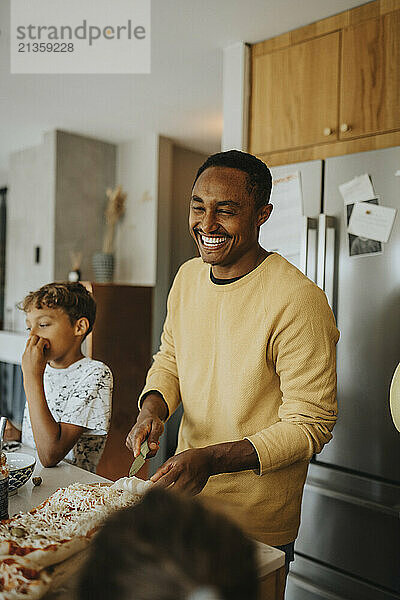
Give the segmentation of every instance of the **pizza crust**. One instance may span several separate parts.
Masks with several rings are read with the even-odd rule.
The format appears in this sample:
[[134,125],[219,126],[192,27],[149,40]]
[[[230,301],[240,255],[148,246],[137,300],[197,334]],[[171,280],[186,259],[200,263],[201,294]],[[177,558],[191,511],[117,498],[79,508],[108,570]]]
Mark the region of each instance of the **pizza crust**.
[[51,579],[50,575],[44,570],[41,571],[29,569],[29,577],[26,573],[27,569],[11,559],[5,563],[4,559],[0,564],[0,577],[1,579],[0,596],[2,600],[20,600],[24,599],[35,600],[42,597],[50,587]]
[[46,548],[34,550],[23,556],[10,555],[9,557],[2,557],[2,561],[5,558],[12,558],[21,565],[28,568],[39,569],[44,569],[62,562],[75,554],[80,552],[86,548],[90,542],[90,538],[84,537],[78,537],[62,543],[52,544]]
[[106,518],[116,510],[136,503],[142,498],[136,483],[129,481],[120,487],[107,484],[72,484],[66,488],[61,488],[37,507],[26,513],[19,513],[10,519],[0,522],[0,600],[35,600],[42,597],[50,588],[53,590],[60,585],[77,570],[93,535],[97,532]]
[[87,557],[88,551],[85,550],[72,556],[65,561],[56,565],[52,570],[50,587],[48,591],[50,593],[58,589],[62,586],[72,588],[74,579],[83,563]]

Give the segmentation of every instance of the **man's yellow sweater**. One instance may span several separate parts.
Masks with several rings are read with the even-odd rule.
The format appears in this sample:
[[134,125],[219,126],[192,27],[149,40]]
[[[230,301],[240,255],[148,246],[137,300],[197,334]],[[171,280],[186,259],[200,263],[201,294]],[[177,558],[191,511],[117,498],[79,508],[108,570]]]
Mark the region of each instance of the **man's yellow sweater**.
[[339,334],[324,293],[298,270],[278,254],[272,254],[251,272],[238,280],[225,285],[217,285],[210,280],[210,267],[199,258],[187,261],[178,272],[168,297],[168,310],[159,352],[155,356],[141,397],[150,390],[157,390],[163,395],[171,415],[182,400],[184,415],[180,427],[177,451],[247,438],[256,449],[260,464],[259,474],[249,470],[236,473],[211,476],[201,495],[206,503],[224,512],[242,526],[250,536],[272,545],[286,544],[295,539],[299,526],[302,492],[310,458],[328,442],[337,416],[335,347]]

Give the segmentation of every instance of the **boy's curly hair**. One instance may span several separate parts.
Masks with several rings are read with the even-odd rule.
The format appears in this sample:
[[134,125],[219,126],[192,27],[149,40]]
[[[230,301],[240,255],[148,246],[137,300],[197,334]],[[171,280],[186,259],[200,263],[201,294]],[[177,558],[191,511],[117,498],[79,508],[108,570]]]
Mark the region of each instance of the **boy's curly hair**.
[[68,316],[72,325],[81,317],[86,317],[89,322],[89,328],[86,334],[87,335],[92,331],[96,315],[96,303],[92,295],[81,283],[64,282],[60,283],[53,282],[45,285],[35,292],[30,292],[19,305],[20,310],[27,312],[33,308],[40,309],[44,307],[55,309],[58,308],[62,309]]

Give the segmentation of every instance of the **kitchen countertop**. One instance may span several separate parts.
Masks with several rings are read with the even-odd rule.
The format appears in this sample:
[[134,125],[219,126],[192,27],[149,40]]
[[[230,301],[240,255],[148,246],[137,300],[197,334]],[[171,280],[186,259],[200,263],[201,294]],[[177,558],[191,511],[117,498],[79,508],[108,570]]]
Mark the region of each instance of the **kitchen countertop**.
[[36,457],[36,463],[33,475],[42,477],[42,484],[39,486],[33,486],[31,479],[14,494],[9,497],[9,513],[10,517],[20,511],[25,512],[37,506],[58,489],[67,486],[72,483],[79,482],[84,483],[109,482],[109,480],[94,474],[70,464],[65,461],[61,461],[56,467],[48,468],[43,467],[37,457],[36,451],[28,447],[22,446],[16,452],[26,453]]
[[[87,483],[106,482],[113,483],[107,479],[72,465],[62,460],[56,467],[48,468],[43,467],[37,457],[36,451],[28,447],[22,446],[16,451],[29,454],[36,457],[36,463],[33,475],[42,477],[42,482],[40,486],[33,486],[31,479],[14,494],[9,499],[9,513],[10,517],[20,511],[25,512],[37,506],[58,489],[69,485],[76,482]],[[273,572],[282,567],[285,562],[285,556],[284,552],[270,546],[257,542],[259,565],[259,578],[263,579]]]

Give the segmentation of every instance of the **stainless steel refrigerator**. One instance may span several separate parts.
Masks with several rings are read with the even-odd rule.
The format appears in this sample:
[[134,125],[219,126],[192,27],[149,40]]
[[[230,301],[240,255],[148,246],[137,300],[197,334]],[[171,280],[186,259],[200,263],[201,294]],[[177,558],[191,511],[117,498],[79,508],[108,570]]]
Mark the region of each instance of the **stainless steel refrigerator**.
[[[301,528],[295,547],[296,558],[289,576],[286,595],[286,600],[400,600],[400,435],[392,423],[389,408],[389,390],[391,378],[400,359],[400,214],[396,218],[388,244],[371,244],[370,250],[355,250],[354,238],[347,233],[347,224],[351,208],[346,207],[338,186],[366,172],[370,176],[380,205],[396,208],[400,212],[400,178],[396,173],[400,168],[400,147],[392,148],[273,168],[274,179],[297,171],[301,173],[304,213],[299,254],[292,260],[325,290],[334,312],[341,335],[337,350],[338,395],[339,415],[333,439],[311,463],[303,497]],[[265,229],[262,238],[267,248],[268,233]],[[274,227],[273,217],[267,227]]]

